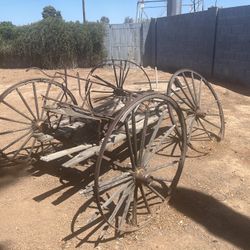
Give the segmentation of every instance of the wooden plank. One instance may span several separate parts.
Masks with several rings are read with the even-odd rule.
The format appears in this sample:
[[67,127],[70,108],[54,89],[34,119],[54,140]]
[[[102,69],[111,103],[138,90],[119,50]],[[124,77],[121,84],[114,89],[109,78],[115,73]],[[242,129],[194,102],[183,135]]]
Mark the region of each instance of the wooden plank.
[[[102,146],[95,146],[93,147],[88,149],[80,153],[62,165],[64,167],[73,167],[77,164],[93,156],[99,152],[101,147]],[[114,144],[119,143],[125,140],[126,138],[126,134],[121,132],[121,133],[115,135],[111,135],[110,140],[107,144],[106,146],[106,150],[112,150]],[[159,117],[155,115],[151,117],[150,116],[148,124],[152,124],[157,121]],[[143,120],[139,120],[141,121],[137,122],[137,132],[138,134],[143,127]]]
[[63,150],[58,152],[53,153],[49,155],[43,156],[39,159],[46,162],[49,162],[60,158],[64,156],[68,155],[81,151],[85,150],[94,146],[91,144],[84,144],[86,145],[81,145],[68,149]]
[[89,148],[82,152],[77,155],[68,161],[62,164],[63,167],[72,167],[81,162],[93,156],[98,152],[99,152],[100,148],[100,146],[94,146],[90,148]]

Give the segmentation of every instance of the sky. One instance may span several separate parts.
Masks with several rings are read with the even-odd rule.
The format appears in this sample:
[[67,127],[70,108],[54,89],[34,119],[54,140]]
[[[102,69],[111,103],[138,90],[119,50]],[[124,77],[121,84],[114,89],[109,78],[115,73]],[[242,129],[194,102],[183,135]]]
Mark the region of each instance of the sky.
[[[78,21],[82,22],[82,0],[0,0],[0,21],[10,21],[16,25],[22,25],[32,23],[42,19],[41,14],[43,7],[50,5],[54,6],[57,10],[61,11],[63,18],[67,21]],[[86,8],[86,17],[87,21],[98,21],[103,16],[110,18],[110,23],[123,23],[126,16],[134,18],[135,20],[136,14],[136,6],[137,0],[85,0]],[[250,0],[217,0],[217,6],[225,8],[230,7],[246,5],[250,5]],[[155,9],[145,9],[145,10],[149,17],[155,17],[164,15],[164,8],[157,8]],[[205,0],[205,9],[215,4],[216,0]],[[184,3],[190,3],[192,0],[183,0]],[[185,7],[184,12],[189,11]]]

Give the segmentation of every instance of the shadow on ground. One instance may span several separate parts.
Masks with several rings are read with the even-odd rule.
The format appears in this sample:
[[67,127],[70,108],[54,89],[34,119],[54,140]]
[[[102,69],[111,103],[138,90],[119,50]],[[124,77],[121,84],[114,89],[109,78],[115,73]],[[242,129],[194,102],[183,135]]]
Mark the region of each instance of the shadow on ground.
[[194,221],[200,224],[206,228],[210,233],[223,239],[242,249],[250,249],[250,218],[239,213],[210,196],[203,193],[197,191],[184,188],[178,188],[173,198],[170,203],[174,208],[185,215],[189,217]]
[[1,189],[8,185],[16,183],[19,179],[19,177],[27,176],[29,173],[26,171],[28,170],[30,166],[29,164],[24,162],[22,163],[17,163],[2,161],[4,160],[0,159],[0,189]]
[[207,79],[214,84],[220,86],[224,88],[232,91],[239,94],[246,96],[250,96],[250,87],[246,85],[243,85],[235,83],[222,81],[218,81],[214,79]]

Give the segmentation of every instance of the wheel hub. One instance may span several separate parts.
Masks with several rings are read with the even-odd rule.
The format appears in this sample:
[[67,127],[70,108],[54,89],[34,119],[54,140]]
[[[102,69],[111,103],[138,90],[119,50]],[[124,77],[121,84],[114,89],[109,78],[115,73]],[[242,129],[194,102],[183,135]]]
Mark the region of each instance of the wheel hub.
[[43,132],[45,128],[44,122],[39,120],[35,121],[33,121],[32,126],[32,127],[34,131]]
[[153,180],[151,176],[146,172],[144,168],[138,168],[133,174],[135,179],[137,179],[135,180],[141,183],[145,183],[148,184],[152,182]]
[[126,96],[126,95],[125,91],[121,88],[118,88],[114,89],[113,93],[117,96]]
[[206,112],[205,112],[198,108],[198,110],[197,108],[195,115],[196,113],[196,117],[201,118],[205,118],[206,116]]

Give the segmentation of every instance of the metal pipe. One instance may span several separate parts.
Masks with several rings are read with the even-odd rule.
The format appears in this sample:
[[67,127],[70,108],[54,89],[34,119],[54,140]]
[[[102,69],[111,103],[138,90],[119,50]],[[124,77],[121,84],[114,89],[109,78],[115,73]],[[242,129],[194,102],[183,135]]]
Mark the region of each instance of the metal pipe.
[[182,0],[168,0],[167,5],[167,16],[172,16],[181,14],[182,10]]

